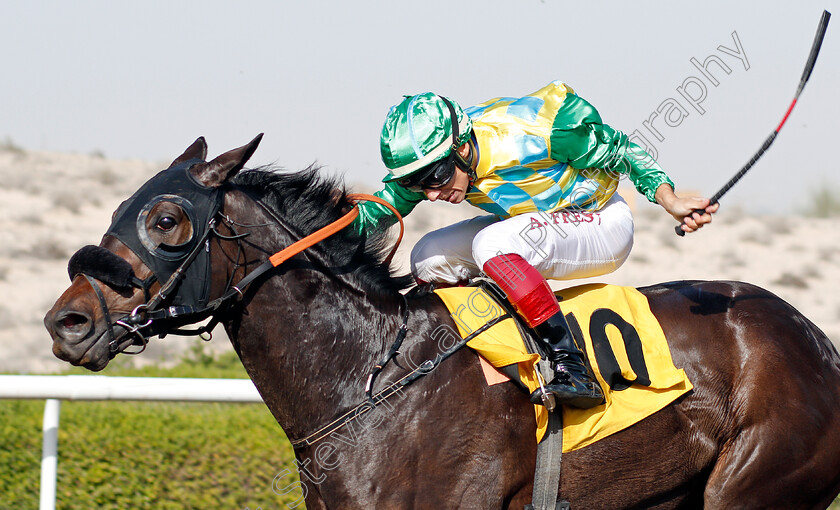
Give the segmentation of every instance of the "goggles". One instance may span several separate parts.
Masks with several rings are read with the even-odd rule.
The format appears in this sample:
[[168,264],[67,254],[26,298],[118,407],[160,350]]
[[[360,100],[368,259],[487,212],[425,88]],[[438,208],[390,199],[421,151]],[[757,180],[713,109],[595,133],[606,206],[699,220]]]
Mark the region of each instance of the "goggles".
[[435,189],[440,188],[449,183],[454,176],[456,168],[459,168],[466,173],[470,175],[473,156],[473,150],[470,151],[470,157],[469,161],[465,160],[457,151],[455,146],[450,149],[450,154],[445,158],[435,162],[405,178],[397,180],[398,184],[412,191],[422,191],[425,189]]

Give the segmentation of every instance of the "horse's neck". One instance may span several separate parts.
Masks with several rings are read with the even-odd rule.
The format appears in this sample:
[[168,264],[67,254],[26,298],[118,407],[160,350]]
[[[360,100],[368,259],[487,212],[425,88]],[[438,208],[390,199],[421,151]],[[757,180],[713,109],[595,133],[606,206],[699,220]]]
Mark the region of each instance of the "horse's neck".
[[[372,368],[395,339],[401,322],[402,299],[398,296],[371,296],[349,288],[346,279],[340,280],[308,260],[305,255],[288,261],[262,282],[252,285],[242,313],[227,322],[226,329],[245,367],[271,411],[290,436],[309,432],[333,418],[337,412],[351,408],[363,400],[365,379]],[[275,229],[252,229],[249,245],[278,250],[288,244],[288,240],[280,239]],[[255,249],[247,257],[251,260],[264,260],[268,257]],[[266,217],[252,222],[271,220]]]
[[247,315],[243,316],[235,339],[243,363],[278,421],[290,436],[304,434],[331,420],[339,411],[350,409],[363,400],[365,378],[395,337],[400,323],[397,302],[372,305],[328,282],[308,282],[302,287],[290,288],[284,285],[300,275],[295,271],[272,278],[259,292],[266,298],[255,297],[247,307]]

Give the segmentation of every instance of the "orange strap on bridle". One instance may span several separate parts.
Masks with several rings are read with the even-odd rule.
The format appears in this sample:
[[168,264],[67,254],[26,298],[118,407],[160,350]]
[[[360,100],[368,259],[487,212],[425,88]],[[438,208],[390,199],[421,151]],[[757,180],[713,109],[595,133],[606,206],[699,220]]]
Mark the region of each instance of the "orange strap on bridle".
[[[288,259],[345,228],[353,222],[359,216],[359,208],[357,204],[349,212],[334,222],[301,239],[268,258],[272,265],[276,267]],[[398,218],[400,225],[400,233],[395,245],[385,260],[385,264],[390,264],[403,237],[404,231],[404,225],[403,218],[393,205],[382,199],[373,195],[363,194],[350,194],[346,197],[354,202],[365,201],[373,201],[390,209]]]

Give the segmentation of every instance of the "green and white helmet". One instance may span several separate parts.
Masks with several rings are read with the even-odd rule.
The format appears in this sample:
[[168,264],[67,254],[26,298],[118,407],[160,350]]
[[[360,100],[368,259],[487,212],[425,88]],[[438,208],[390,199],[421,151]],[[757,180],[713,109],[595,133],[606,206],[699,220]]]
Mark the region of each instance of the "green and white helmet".
[[[471,119],[456,102],[428,92],[412,96],[406,96],[401,103],[392,107],[387,116],[381,133],[380,146],[382,160],[389,171],[383,182],[405,178],[432,163],[448,156],[453,146],[458,147],[469,140],[472,127]],[[457,127],[453,135],[453,120],[457,118]],[[447,104],[447,100],[452,105],[452,111]]]

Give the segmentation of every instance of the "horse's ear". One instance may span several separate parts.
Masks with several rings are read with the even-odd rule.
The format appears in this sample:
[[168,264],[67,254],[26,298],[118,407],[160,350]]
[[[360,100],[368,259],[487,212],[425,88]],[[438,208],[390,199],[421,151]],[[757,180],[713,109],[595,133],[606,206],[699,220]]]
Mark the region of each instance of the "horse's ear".
[[264,135],[261,133],[245,146],[232,150],[221,155],[209,162],[197,164],[190,169],[191,174],[206,187],[218,187],[231,178],[244,167],[245,164],[255,151]]
[[205,161],[207,156],[207,145],[203,136],[197,139],[185,150],[183,154],[174,160],[171,167],[189,160],[196,159],[203,161]]

